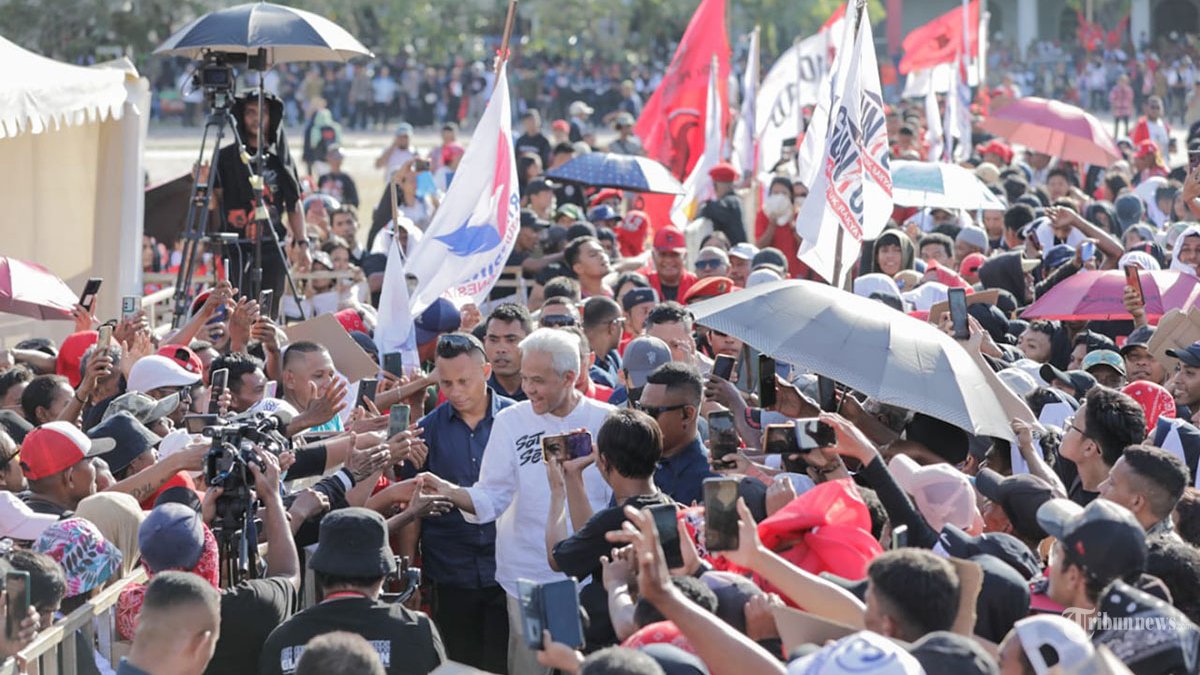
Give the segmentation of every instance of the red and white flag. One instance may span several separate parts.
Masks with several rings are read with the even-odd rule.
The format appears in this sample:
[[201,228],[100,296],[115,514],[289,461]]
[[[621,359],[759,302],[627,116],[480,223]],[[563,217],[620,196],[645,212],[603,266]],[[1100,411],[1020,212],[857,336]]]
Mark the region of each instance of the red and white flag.
[[[831,117],[809,196],[797,217],[796,229],[803,242],[797,256],[815,272],[835,286],[842,287],[859,254],[863,241],[876,238],[885,226],[893,208],[886,120],[873,38],[868,17],[863,16],[856,30],[847,30],[835,62],[830,84]],[[848,28],[853,28],[856,11],[853,0],[849,0],[846,13]],[[839,246],[838,230],[843,232]]]
[[955,61],[958,53],[976,54],[978,50],[980,7],[979,0],[971,1],[946,13],[909,33],[902,43],[904,54],[899,65],[899,72],[904,74]]

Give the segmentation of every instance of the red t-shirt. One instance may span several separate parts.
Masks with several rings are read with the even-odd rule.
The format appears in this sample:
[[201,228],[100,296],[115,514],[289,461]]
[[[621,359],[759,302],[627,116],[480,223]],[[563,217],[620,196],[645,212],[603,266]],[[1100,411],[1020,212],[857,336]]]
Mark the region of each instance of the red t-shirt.
[[691,287],[698,280],[695,274],[684,271],[680,279],[676,294],[674,298],[669,298],[665,297],[658,272],[653,272],[648,275],[648,279],[651,285],[656,291],[662,301],[672,300],[682,303],[682,298],[686,296]]

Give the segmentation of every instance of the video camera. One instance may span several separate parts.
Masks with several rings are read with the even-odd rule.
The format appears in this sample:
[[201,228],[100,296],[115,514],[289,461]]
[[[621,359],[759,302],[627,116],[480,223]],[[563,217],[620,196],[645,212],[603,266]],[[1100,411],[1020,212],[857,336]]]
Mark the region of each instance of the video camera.
[[256,413],[252,416],[220,425],[205,426],[200,433],[212,440],[212,445],[205,458],[204,468],[205,480],[209,486],[222,488],[222,494],[217,498],[215,530],[227,529],[233,531],[241,529],[245,515],[250,510],[251,494],[250,489],[254,483],[254,477],[250,469],[251,465],[258,465],[260,470],[265,469],[256,451],[260,448],[277,455],[290,445],[280,432],[286,427],[286,422],[277,416],[263,413]]
[[211,51],[204,53],[202,62],[198,65],[193,75],[192,86],[202,90],[214,108],[222,109],[228,107],[237,84],[237,76],[234,70],[234,66],[245,67],[262,72],[266,69],[266,61],[265,50],[261,50],[257,55]]

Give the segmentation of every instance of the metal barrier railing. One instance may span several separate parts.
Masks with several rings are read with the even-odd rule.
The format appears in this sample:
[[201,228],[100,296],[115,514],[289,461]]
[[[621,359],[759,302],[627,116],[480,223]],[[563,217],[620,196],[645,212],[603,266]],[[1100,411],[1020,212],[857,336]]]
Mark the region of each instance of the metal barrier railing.
[[145,569],[139,568],[128,576],[120,580],[54,625],[39,632],[32,643],[14,657],[0,664],[0,675],[18,675],[25,672],[31,675],[75,675],[77,671],[77,648],[75,633],[81,628],[88,637],[88,645],[94,640],[99,654],[115,667],[124,651],[118,637],[116,626],[116,604],[121,593],[131,585],[147,582]]

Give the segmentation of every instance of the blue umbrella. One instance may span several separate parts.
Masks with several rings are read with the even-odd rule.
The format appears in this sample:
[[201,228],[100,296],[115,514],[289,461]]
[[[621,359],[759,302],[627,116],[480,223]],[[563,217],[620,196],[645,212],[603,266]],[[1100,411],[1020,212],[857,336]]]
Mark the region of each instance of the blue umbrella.
[[345,61],[358,56],[374,55],[347,31],[330,20],[313,13],[267,2],[255,2],[236,6],[208,13],[192,21],[168,38],[154,53],[200,59],[206,51],[239,54],[256,54],[261,49],[266,50],[267,61],[271,64],[302,61]]
[[547,177],[561,181],[596,187],[608,187],[643,193],[683,194],[683,187],[661,163],[642,157],[609,153],[589,153],[575,158],[560,166],[547,172]]

